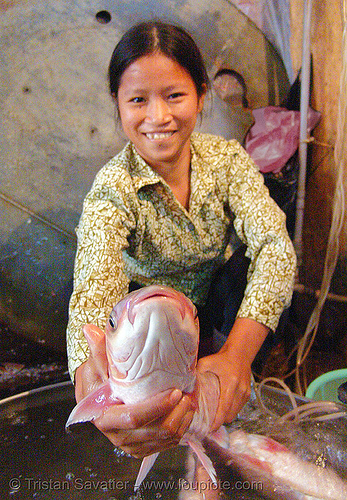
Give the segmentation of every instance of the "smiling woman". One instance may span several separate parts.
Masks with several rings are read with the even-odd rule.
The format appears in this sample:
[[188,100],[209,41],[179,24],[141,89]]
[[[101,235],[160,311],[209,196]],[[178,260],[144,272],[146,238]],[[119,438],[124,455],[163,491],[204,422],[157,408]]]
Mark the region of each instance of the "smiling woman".
[[[237,141],[193,132],[208,86],[207,74],[198,48],[188,33],[177,27],[160,22],[144,22],[129,30],[114,49],[109,69],[110,89],[118,109],[121,125],[130,143],[97,174],[92,188],[85,199],[82,216],[78,228],[78,245],[75,266],[74,290],[71,298],[68,331],[68,346],[70,373],[75,380],[77,401],[104,382],[110,372],[109,365],[100,370],[105,358],[105,345],[101,343],[91,354],[82,330],[86,322],[104,329],[113,305],[125,296],[129,290],[151,285],[167,285],[184,294],[196,305],[201,329],[201,343],[210,346],[196,367],[199,373],[212,372],[218,380],[220,394],[216,402],[217,410],[208,430],[215,430],[224,422],[230,422],[245,403],[250,393],[251,365],[269,330],[275,330],[283,309],[290,301],[295,270],[295,255],[285,227],[285,216],[270,197],[257,167]],[[95,424],[113,443],[127,452],[141,456],[157,452],[179,442],[192,420],[196,407],[196,400],[173,386],[172,391],[147,402],[141,412],[112,407],[95,420]],[[238,254],[245,262],[241,279],[235,279],[235,265],[228,265],[230,237],[233,229],[247,248],[247,258],[241,250]],[[213,353],[211,338],[215,327],[225,337],[225,343],[218,352]],[[159,328],[158,334],[166,336],[165,332]]]
[[189,209],[190,184],[189,180],[190,160],[190,137],[194,129],[197,117],[202,109],[208,85],[208,77],[200,54],[195,44],[189,35],[179,28],[168,25],[157,25],[153,23],[143,23],[128,31],[113,52],[109,68],[110,90],[115,100],[124,133],[131,141],[140,155],[169,185],[177,198],[185,208]]

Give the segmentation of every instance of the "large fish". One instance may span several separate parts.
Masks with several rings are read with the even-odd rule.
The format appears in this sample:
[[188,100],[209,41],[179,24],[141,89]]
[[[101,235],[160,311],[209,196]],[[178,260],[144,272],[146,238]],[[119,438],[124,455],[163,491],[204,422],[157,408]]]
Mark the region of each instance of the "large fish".
[[283,445],[271,438],[262,435],[246,433],[242,430],[235,430],[229,433],[229,441],[226,446],[222,442],[218,447],[216,439],[209,440],[210,445],[217,455],[219,461],[223,461],[226,465],[237,469],[240,475],[246,480],[247,484],[261,484],[261,494],[268,498],[291,500],[347,500],[347,483],[331,469],[315,465],[302,459]]
[[[105,410],[113,404],[135,405],[141,401],[166,390],[176,388],[186,393],[194,393],[197,403],[197,408],[190,426],[179,443],[189,445],[197,455],[213,481],[217,481],[211,460],[207,456],[201,443],[210,430],[216,411],[219,398],[219,383],[216,376],[211,373],[197,375],[196,368],[199,339],[199,324],[195,306],[186,296],[168,287],[160,286],[149,286],[129,294],[113,308],[105,330],[106,342],[106,349],[109,371],[107,380],[93,392],[80,401],[69,416],[66,427],[75,423],[89,421],[101,416]],[[137,490],[159,454],[156,453],[143,459],[135,485]],[[95,336],[94,330],[85,328],[84,332],[91,349],[94,353],[105,339]]]
[[[166,390],[176,388],[196,396],[197,408],[192,421],[181,442],[193,449],[214,484],[218,485],[214,468],[201,443],[205,439],[216,452],[217,460],[237,468],[248,481],[259,480],[267,491],[267,497],[290,500],[347,500],[347,485],[337,475],[328,469],[322,469],[301,459],[282,445],[270,438],[237,430],[228,434],[223,427],[219,433],[209,433],[216,412],[219,396],[219,382],[213,374],[201,374],[196,372],[197,353],[199,340],[199,325],[194,305],[182,294],[170,288],[161,286],[150,286],[129,294],[114,307],[106,327],[106,334],[98,333],[92,328],[85,328],[84,332],[92,351],[103,353],[105,340],[109,371],[104,383],[80,402],[71,413],[66,425],[92,420],[102,415],[106,409],[115,404],[135,405],[140,401]],[[152,466],[158,453],[144,459],[135,483],[135,489],[138,488]],[[192,495],[192,490],[182,490],[181,494]],[[209,495],[214,495],[218,490],[211,487]],[[199,476],[204,478],[201,466]]]

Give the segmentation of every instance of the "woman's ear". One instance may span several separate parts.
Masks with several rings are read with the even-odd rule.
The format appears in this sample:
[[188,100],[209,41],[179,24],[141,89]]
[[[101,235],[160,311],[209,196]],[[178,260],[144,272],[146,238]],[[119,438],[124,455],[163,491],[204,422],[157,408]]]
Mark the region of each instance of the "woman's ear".
[[198,113],[200,113],[201,112],[203,108],[204,102],[207,92],[207,85],[204,83],[201,88],[202,88],[202,92],[200,96],[198,98]]
[[113,92],[111,94],[113,102],[114,102],[115,106],[115,118],[117,123],[120,123],[120,116],[118,104],[117,94]]

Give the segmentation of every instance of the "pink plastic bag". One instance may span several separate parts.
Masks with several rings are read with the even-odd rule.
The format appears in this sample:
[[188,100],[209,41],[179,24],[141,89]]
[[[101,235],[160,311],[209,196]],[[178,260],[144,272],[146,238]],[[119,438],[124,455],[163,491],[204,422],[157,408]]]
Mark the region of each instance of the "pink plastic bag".
[[[279,172],[293,155],[298,148],[299,144],[300,130],[300,111],[292,111],[280,107],[270,106],[253,110],[253,114],[255,122],[247,134],[245,142],[245,148],[255,162],[263,173],[271,172],[275,173]],[[310,133],[319,122],[321,114],[310,108],[308,114],[308,133]]]

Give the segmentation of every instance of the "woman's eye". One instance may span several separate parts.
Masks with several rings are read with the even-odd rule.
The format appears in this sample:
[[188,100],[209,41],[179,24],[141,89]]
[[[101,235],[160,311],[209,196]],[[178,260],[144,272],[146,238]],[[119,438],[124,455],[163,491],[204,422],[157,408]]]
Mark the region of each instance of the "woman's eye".
[[144,98],[142,97],[136,97],[132,99],[131,98],[131,102],[132,102],[136,104],[142,103],[144,102]]
[[169,95],[170,100],[171,99],[176,99],[182,96],[183,94],[179,92],[176,92]]

